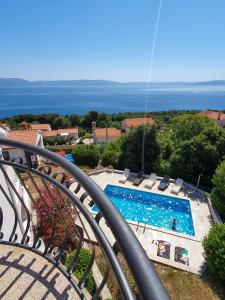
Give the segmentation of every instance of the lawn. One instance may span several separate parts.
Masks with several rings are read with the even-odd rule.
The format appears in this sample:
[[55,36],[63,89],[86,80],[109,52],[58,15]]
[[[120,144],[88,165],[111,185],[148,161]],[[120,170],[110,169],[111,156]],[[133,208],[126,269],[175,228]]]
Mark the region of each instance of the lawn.
[[202,277],[180,270],[174,269],[174,268],[157,263],[154,263],[155,268],[163,282],[171,298],[172,299],[176,300],[180,299],[184,300],[193,299],[199,300],[206,299],[208,300],[225,299],[225,283],[224,285],[220,282],[216,281],[210,273],[205,273]]
[[[202,277],[186,272],[164,265],[158,263],[154,263],[154,266],[163,282],[172,300],[187,300],[191,299],[198,300],[212,300],[225,299],[225,282],[224,284],[215,280],[211,274],[207,273]],[[113,299],[121,299],[120,291],[118,285],[112,272],[111,272],[108,280],[107,285],[112,295]],[[98,266],[103,274],[106,267],[106,262],[101,251],[97,246],[96,251],[97,255],[96,259]],[[129,281],[134,291],[137,291],[134,281],[131,274],[122,256],[120,256],[120,261],[123,267]]]

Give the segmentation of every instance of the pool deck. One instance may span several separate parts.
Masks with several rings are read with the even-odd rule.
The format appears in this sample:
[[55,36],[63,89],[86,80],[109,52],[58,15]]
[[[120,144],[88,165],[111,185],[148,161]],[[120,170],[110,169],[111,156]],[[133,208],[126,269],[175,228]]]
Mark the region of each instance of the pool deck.
[[[205,268],[205,262],[203,254],[202,240],[209,231],[213,223],[212,217],[210,212],[208,203],[203,193],[195,189],[189,185],[184,184],[179,194],[175,195],[170,192],[174,183],[170,183],[169,187],[164,191],[162,192],[157,189],[160,181],[160,177],[152,189],[145,188],[146,179],[137,187],[133,185],[132,178],[124,184],[119,182],[121,175],[117,172],[100,172],[97,174],[89,175],[100,187],[103,191],[108,184],[109,184],[133,189],[143,191],[166,195],[189,200],[192,213],[193,223],[195,232],[195,236],[191,236],[148,225],[143,224],[139,224],[136,222],[128,221],[131,228],[139,240],[148,255],[150,259],[180,269],[200,275],[202,274]],[[174,250],[176,246],[182,247],[187,249],[189,253],[189,266],[174,261]],[[162,240],[171,243],[170,252],[170,259],[168,259],[157,256],[158,240]],[[100,222],[100,226],[112,244],[115,242],[114,238],[106,224],[103,217]],[[90,199],[86,199],[84,202],[90,211],[92,210],[88,204]],[[92,240],[96,239],[90,231],[90,236]]]

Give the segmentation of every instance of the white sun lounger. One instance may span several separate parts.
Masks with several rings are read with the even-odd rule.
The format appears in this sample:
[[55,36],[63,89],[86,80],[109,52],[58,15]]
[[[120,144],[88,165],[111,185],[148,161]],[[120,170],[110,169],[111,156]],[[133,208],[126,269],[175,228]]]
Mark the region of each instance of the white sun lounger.
[[177,178],[176,181],[171,190],[171,193],[177,194],[179,193],[181,189],[183,184],[183,180],[179,178]]
[[130,171],[128,170],[130,169],[125,169],[124,172],[119,180],[120,183],[125,183],[129,176]]
[[151,189],[155,184],[157,180],[157,177],[155,173],[151,173],[150,177],[148,178],[145,184],[146,189],[147,188],[150,188]]

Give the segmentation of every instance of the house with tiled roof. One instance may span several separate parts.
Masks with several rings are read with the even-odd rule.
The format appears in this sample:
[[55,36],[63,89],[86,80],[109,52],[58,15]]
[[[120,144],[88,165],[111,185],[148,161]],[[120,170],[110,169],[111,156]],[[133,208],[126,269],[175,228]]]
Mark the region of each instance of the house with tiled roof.
[[148,117],[144,118],[135,118],[125,119],[121,122],[122,130],[127,131],[132,128],[138,127],[142,125],[153,125],[154,123],[154,119],[153,121],[152,117]]
[[120,130],[116,128],[96,128],[96,122],[92,122],[92,128],[93,138],[93,142],[96,144],[100,144],[109,143],[114,141],[121,137],[121,130]]
[[62,137],[67,138],[67,137],[75,141],[76,140],[78,140],[78,128],[66,128],[62,129],[54,130],[44,131],[42,132],[42,136],[45,138],[53,138]]
[[[5,130],[5,138],[8,139],[20,142],[26,143],[43,148],[44,148],[43,139],[41,134],[39,130],[34,130],[28,129],[30,130],[14,130],[6,132]],[[3,146],[2,149],[3,154],[4,154],[7,159],[13,159],[18,157],[22,158],[24,163],[26,163],[26,160],[24,151],[20,149],[12,147],[7,146]],[[38,162],[39,158],[33,155],[31,158],[33,162]]]
[[220,126],[224,128],[225,128],[225,114],[221,112],[208,110],[203,110],[205,111],[202,111],[198,114],[206,117],[207,117],[216,123]]
[[51,129],[51,125],[49,124],[31,124],[30,127],[32,130],[48,131],[52,130]]

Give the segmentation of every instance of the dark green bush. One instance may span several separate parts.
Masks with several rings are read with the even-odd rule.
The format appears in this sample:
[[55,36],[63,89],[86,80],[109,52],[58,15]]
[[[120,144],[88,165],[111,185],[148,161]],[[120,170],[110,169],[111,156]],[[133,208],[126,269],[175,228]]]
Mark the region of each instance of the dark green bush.
[[114,166],[112,167],[116,168],[118,159],[118,153],[114,152],[113,150],[107,149],[103,152],[102,157],[102,165],[105,167],[110,166]]
[[56,143],[56,138],[44,138],[44,144],[46,145],[53,146],[51,145],[56,145],[57,141]]
[[225,221],[225,161],[223,161],[217,168],[214,176],[213,179],[214,188],[213,189],[211,195],[213,203],[215,206],[223,221]]
[[[77,264],[74,271],[73,272],[74,276],[79,280],[83,275],[91,259],[91,255],[89,251],[83,248],[81,248],[79,255]],[[93,295],[95,291],[95,284],[92,272],[89,272],[85,285],[85,287],[91,295]],[[71,262],[76,252],[76,250],[71,252],[70,252],[67,257],[65,265],[67,267]]]
[[88,166],[92,168],[95,168],[98,164],[99,160],[99,156],[100,154],[97,146],[93,145],[85,145],[79,144],[81,145],[78,145],[73,148],[72,153],[75,163],[79,165]]
[[47,145],[65,145],[66,143],[70,143],[72,139],[71,137],[67,137],[57,136],[59,137],[51,138],[44,138],[44,144]]
[[58,152],[62,151],[62,148],[58,146],[47,146],[44,148],[52,152]]
[[207,237],[205,238],[203,242],[203,246],[205,251],[205,255],[206,261],[211,271],[217,278],[221,280],[225,280],[225,224],[215,224],[211,229]]
[[47,146],[44,148],[52,152],[60,152],[64,151],[66,154],[70,154],[72,151],[73,147],[70,145],[65,145],[63,146],[57,145],[53,146]]
[[112,142],[108,144],[100,145],[98,145],[100,153],[101,153],[101,162],[104,167],[111,166],[112,166],[115,168],[119,167],[118,166],[118,160],[120,153],[121,141],[119,138],[119,140]]

